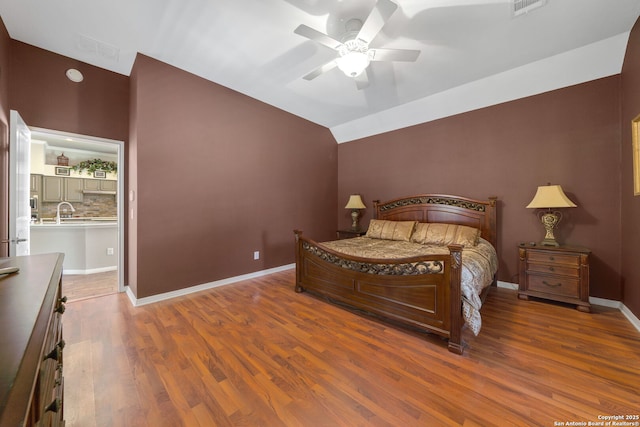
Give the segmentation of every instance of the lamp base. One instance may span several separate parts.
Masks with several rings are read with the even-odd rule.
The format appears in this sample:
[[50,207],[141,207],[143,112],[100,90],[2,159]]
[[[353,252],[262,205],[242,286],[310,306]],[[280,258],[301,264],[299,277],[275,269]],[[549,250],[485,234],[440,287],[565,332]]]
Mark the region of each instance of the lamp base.
[[549,246],[558,247],[561,245],[554,239],[544,238],[539,244],[542,246]]
[[359,230],[359,226],[358,221],[359,213],[357,209],[353,209],[351,213],[352,221],[352,230]]
[[556,247],[560,246],[555,239],[553,231],[556,226],[562,218],[562,213],[558,211],[551,211],[550,209],[547,211],[543,211],[539,212],[539,217],[545,229],[546,233],[544,239],[540,243],[540,245],[545,246],[552,246]]

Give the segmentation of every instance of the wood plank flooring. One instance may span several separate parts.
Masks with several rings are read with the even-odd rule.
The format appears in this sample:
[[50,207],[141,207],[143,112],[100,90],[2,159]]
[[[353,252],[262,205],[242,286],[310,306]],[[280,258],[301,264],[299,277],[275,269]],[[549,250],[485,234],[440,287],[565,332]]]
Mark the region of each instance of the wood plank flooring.
[[446,342],[436,337],[403,330],[341,309],[311,296],[293,292],[293,270],[140,307],[133,307],[123,293],[69,303],[63,317],[65,340],[65,416],[68,427],[114,426],[445,426],[552,426],[570,422],[597,422],[601,416],[640,414],[640,334],[618,310],[594,306],[593,313],[582,313],[570,307],[547,302],[518,300],[515,291],[493,288],[482,309],[483,329],[477,338],[467,330],[463,334],[468,346],[463,357],[447,352]]
[[62,283],[62,288],[63,294],[67,296],[68,301],[73,301],[88,298],[92,298],[112,294],[118,292],[118,274],[117,270],[85,275],[71,275],[63,274]]

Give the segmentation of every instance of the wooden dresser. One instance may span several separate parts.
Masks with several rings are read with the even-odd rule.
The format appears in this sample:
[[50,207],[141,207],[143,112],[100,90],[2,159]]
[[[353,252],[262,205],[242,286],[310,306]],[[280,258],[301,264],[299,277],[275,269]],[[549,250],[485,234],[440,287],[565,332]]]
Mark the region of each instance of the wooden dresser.
[[574,304],[579,311],[590,312],[589,294],[589,262],[590,250],[582,247],[560,246],[559,247],[522,244],[519,248],[519,288],[518,295],[520,299],[526,299],[530,296]]
[[62,372],[63,362],[62,354],[64,346],[61,317],[66,299],[61,296],[61,285],[63,254],[44,254],[10,258],[0,258],[0,267],[16,266],[20,269],[18,273],[0,276],[0,388],[0,427],[35,426],[64,426],[63,405],[63,389],[64,385]]

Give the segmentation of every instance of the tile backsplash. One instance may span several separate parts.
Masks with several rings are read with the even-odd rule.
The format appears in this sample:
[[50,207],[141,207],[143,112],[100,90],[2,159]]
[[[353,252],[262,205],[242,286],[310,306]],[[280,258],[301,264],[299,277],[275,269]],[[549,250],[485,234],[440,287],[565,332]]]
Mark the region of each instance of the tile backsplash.
[[[115,195],[105,194],[84,194],[83,198],[83,202],[73,202],[72,204],[75,210],[72,215],[75,217],[117,217],[117,204]],[[52,218],[56,216],[56,210],[59,202],[41,202],[39,209],[39,218]]]

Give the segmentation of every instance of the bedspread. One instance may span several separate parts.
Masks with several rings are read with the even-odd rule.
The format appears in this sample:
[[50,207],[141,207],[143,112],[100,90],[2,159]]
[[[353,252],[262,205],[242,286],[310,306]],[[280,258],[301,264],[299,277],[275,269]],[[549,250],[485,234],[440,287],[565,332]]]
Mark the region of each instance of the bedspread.
[[[481,321],[480,310],[482,303],[480,296],[483,289],[491,284],[498,267],[498,263],[496,251],[488,241],[481,238],[476,246],[465,246],[462,252],[461,285],[463,318],[467,326],[477,335],[481,328]],[[325,242],[320,244],[334,251],[353,256],[368,258],[391,259],[403,258],[424,255],[449,254],[447,246],[427,245],[404,241],[396,241],[363,237]]]

